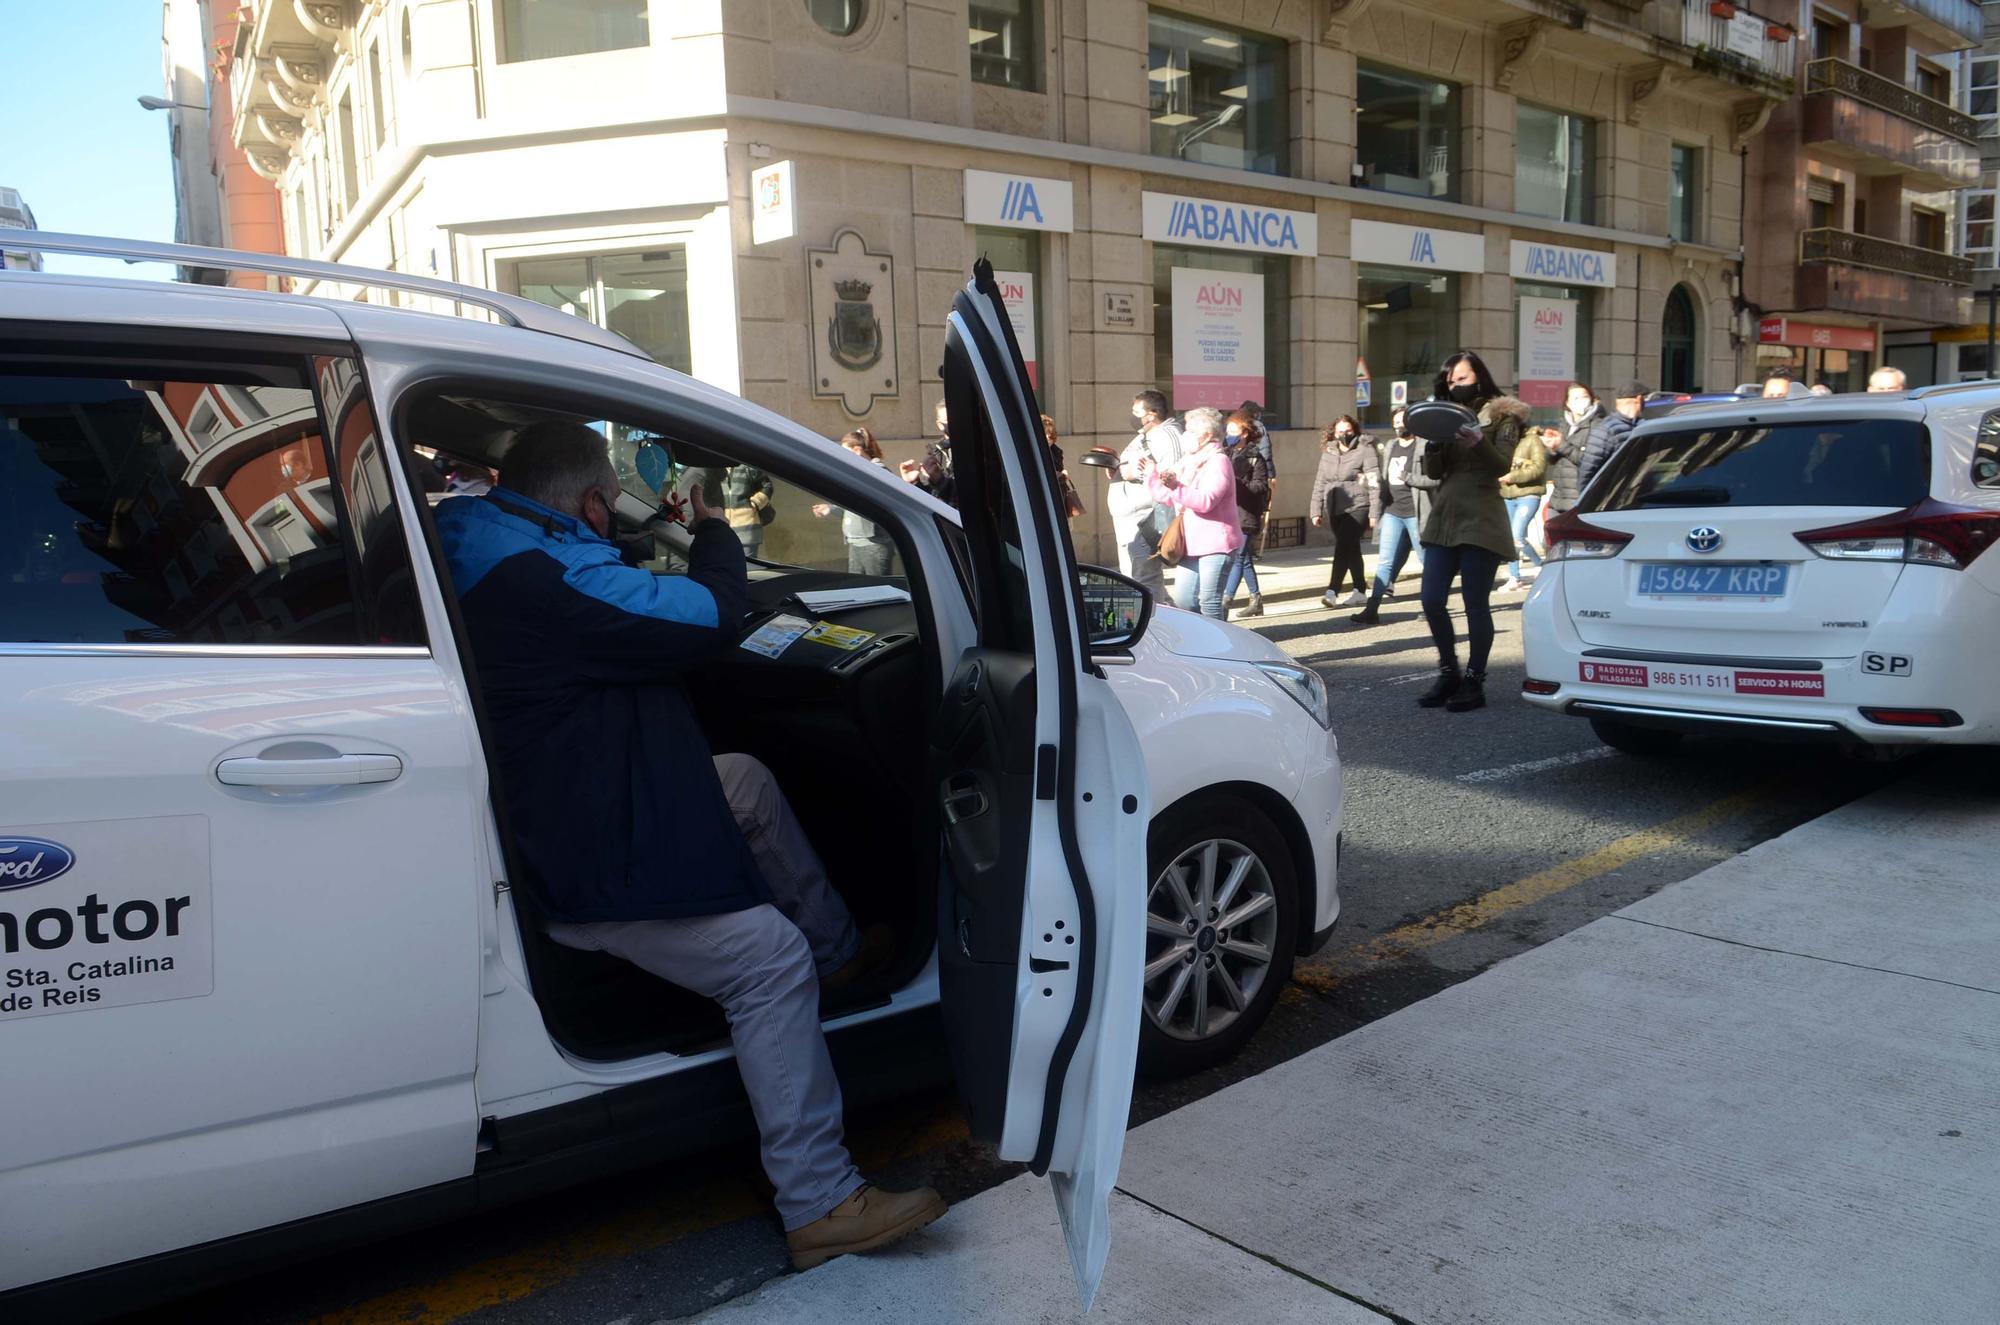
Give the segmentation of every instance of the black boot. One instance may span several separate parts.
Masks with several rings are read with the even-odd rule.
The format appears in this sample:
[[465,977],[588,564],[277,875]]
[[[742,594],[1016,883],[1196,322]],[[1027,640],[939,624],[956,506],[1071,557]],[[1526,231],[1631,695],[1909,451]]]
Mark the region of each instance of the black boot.
[[1350,617],[1350,621],[1355,625],[1369,626],[1379,623],[1379,605],[1382,595],[1378,585],[1371,594],[1366,604],[1361,611]]
[[1430,689],[1417,698],[1417,703],[1422,707],[1433,708],[1445,705],[1458,691],[1463,679],[1454,661],[1440,666],[1438,679]]
[[1484,673],[1468,670],[1460,680],[1457,690],[1444,704],[1449,712],[1465,712],[1484,707],[1486,702],[1483,690]]

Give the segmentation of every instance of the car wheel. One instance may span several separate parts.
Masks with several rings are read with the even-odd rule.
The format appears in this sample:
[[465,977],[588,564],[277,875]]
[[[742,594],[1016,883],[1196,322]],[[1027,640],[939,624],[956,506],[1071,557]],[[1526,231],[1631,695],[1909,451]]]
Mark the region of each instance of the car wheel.
[[1266,1019],[1291,971],[1296,944],[1299,898],[1294,865],[1282,836],[1261,812],[1236,797],[1218,796],[1184,803],[1153,825],[1149,842],[1149,892],[1140,1069],[1151,1076],[1181,1076],[1210,1067],[1235,1053]]
[[1602,743],[1624,753],[1645,757],[1655,757],[1667,755],[1678,749],[1684,734],[1674,731],[1638,726],[1593,717],[1591,724],[1593,731]]

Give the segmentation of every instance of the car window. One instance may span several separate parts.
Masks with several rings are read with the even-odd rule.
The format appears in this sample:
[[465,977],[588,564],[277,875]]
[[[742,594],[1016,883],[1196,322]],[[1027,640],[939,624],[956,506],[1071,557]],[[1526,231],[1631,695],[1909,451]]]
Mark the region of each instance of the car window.
[[1634,436],[1606,464],[1602,481],[1594,482],[1581,508],[1585,512],[1680,506],[1912,506],[1928,493],[1929,443],[1924,425],[1910,420],[1864,419],[1748,427],[1666,431]]
[[329,357],[296,366],[245,364],[160,379],[140,363],[0,372],[0,641],[70,644],[387,645],[424,643],[421,615],[383,453],[358,369],[351,360]]

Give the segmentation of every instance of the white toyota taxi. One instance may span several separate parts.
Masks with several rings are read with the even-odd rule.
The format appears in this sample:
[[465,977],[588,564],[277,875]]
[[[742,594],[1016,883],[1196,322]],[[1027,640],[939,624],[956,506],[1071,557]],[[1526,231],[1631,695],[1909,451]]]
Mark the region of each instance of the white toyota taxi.
[[[629,498],[619,518],[657,573],[675,574],[686,533],[648,520],[686,466],[753,465],[772,477],[775,513],[754,562],[742,642],[684,677],[711,746],[756,755],[775,771],[857,920],[890,925],[900,944],[893,970],[825,1006],[826,1031],[852,1105],[954,1073],[974,1136],[1051,1178],[1086,1301],[1099,1281],[1136,1060],[1163,1072],[1203,1065],[1238,1046],[1270,1009],[1292,965],[1334,925],[1342,784],[1325,687],[1258,635],[1152,605],[1136,585],[1075,564],[1018,347],[983,265],[949,312],[944,378],[967,519],[792,422],[655,364],[622,338],[540,305],[442,282],[209,250],[30,233],[19,246],[290,274],[341,298],[10,272],[0,278],[0,1053],[8,1068],[7,1125],[0,1129],[0,1320],[104,1310],[191,1288],[331,1241],[380,1235],[712,1145],[752,1128],[718,1008],[611,958],[553,945],[488,794],[489,729],[431,514],[433,494],[413,447],[504,471],[512,437],[538,418],[580,418],[603,431]],[[895,543],[889,576],[849,575],[837,507],[863,515]],[[458,318],[352,298],[384,283],[488,315]]]
[[1605,743],[1633,753],[1663,753],[1688,733],[1708,732],[1872,747],[2000,743],[2000,700],[1985,666],[2000,649],[2000,477],[2000,384],[1975,384],[1880,395],[1698,405],[1641,425],[1595,478],[1575,509],[1548,522],[1549,560],[1522,609],[1528,701],[1587,718]]

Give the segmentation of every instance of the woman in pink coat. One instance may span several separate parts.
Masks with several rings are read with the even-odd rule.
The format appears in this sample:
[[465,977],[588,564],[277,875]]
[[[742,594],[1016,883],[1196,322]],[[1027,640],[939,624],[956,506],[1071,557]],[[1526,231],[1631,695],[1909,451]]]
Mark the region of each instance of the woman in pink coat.
[[1175,605],[1220,620],[1226,619],[1222,588],[1229,557],[1243,542],[1242,520],[1237,507],[1234,471],[1224,445],[1224,424],[1219,410],[1196,407],[1185,414],[1183,436],[1187,449],[1179,463],[1166,470],[1145,469],[1148,485],[1155,500],[1173,507],[1180,516],[1186,550],[1172,589]]

